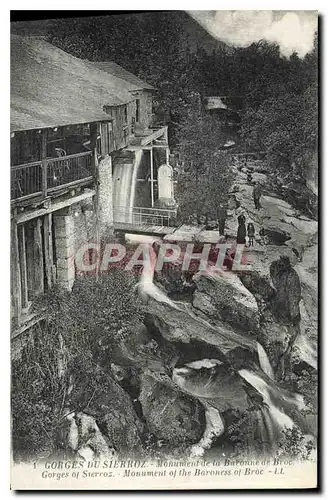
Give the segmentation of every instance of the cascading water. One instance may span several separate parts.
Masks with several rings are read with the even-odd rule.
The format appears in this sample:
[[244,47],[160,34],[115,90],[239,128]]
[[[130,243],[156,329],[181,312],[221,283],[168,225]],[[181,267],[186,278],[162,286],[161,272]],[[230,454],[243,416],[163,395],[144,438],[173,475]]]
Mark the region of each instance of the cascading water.
[[133,211],[137,181],[138,170],[140,166],[142,158],[142,150],[134,152],[134,158],[120,158],[114,163],[113,172],[113,204],[116,221],[132,223]]
[[291,418],[278,408],[272,401],[270,396],[269,387],[265,381],[258,375],[249,371],[250,370],[241,369],[243,370],[239,370],[239,374],[262,395],[264,404],[266,405],[270,416],[270,420],[274,429],[292,428],[294,424]]
[[[249,348],[258,354],[258,369],[254,371],[247,369],[238,370],[239,376],[257,391],[263,397],[263,404],[261,409],[256,411],[258,424],[257,432],[262,443],[263,451],[273,451],[277,449],[277,444],[282,437],[284,429],[292,428],[296,424],[306,433],[310,433],[306,419],[301,414],[301,410],[305,407],[302,396],[291,393],[277,386],[275,382],[272,368],[267,355],[261,344],[254,340],[243,336],[228,328],[224,329],[212,324],[195,314],[190,304],[171,300],[154,282],[154,273],[157,257],[151,244],[155,239],[145,244],[143,249],[144,267],[139,284],[139,292],[153,300],[156,313],[164,315],[166,323],[178,324],[178,330],[193,330],[194,337],[206,339],[207,343],[220,348],[226,342]],[[192,453],[202,455],[205,449],[210,448],[214,438],[219,436],[225,431],[220,408],[220,395],[221,391],[220,380],[214,378],[212,368],[222,363],[216,359],[202,359],[173,370],[172,379],[183,391],[196,397],[204,406],[206,410],[206,430],[202,439],[192,448]],[[198,371],[200,375],[194,384],[186,384],[189,369]],[[236,387],[231,392],[231,396],[242,400],[240,388]]]
[[273,380],[274,378],[273,370],[265,350],[264,349],[261,344],[257,342],[257,347],[259,359],[260,366],[264,372],[265,373]]

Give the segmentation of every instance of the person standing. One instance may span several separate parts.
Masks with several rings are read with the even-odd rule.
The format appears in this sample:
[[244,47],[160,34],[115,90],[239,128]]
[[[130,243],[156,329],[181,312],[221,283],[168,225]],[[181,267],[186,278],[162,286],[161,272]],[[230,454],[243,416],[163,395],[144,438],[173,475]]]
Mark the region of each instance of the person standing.
[[246,244],[246,227],[245,223],[244,218],[240,220],[239,219],[239,223],[237,233],[237,244]]
[[255,228],[253,223],[248,223],[247,228],[248,241],[250,248],[252,245],[252,247],[254,246]]
[[253,198],[255,207],[258,211],[261,208],[260,199],[262,195],[262,190],[260,184],[257,182],[254,187],[253,190]]

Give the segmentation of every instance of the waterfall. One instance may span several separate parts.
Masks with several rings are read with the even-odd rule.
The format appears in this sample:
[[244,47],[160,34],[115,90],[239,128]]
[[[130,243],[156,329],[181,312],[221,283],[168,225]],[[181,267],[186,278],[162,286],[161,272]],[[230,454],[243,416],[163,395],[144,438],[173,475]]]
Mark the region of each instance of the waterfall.
[[[311,427],[300,410],[305,408],[303,397],[278,386],[274,380],[273,370],[265,350],[259,342],[235,332],[229,326],[211,323],[193,311],[191,304],[171,300],[162,289],[154,283],[154,274],[157,258],[155,251],[152,245],[156,239],[148,240],[143,245],[144,268],[138,285],[140,292],[150,299],[149,310],[159,321],[159,325],[163,321],[168,328],[168,332],[161,332],[165,338],[184,342],[188,342],[192,339],[203,341],[209,345],[224,350],[240,346],[258,354],[258,367],[253,370],[245,369],[238,370],[238,374],[263,397],[263,407],[256,412],[258,424],[254,430],[262,444],[263,452],[273,452],[283,437],[283,429],[292,428],[297,424],[305,434],[312,434]],[[204,405],[206,412],[206,430],[201,440],[192,449],[193,454],[203,454],[205,449],[210,448],[214,438],[222,434],[224,427],[220,412],[222,408],[215,401],[220,401],[220,381],[216,380],[213,368],[222,362],[214,358],[217,351],[213,351],[213,357],[195,360],[173,370],[172,379],[180,388],[184,392],[193,395]],[[195,374],[195,383],[189,380],[191,371],[198,372],[199,376]],[[237,398],[242,396],[235,394],[237,405],[243,402]],[[208,369],[208,376],[204,378],[204,373]],[[235,393],[231,393],[232,400]],[[169,333],[171,327],[173,334]]]
[[272,400],[270,394],[270,390],[268,384],[258,375],[246,369],[241,369],[238,373],[251,385],[262,395],[264,403],[266,404],[273,426],[281,429],[288,428],[292,428],[294,424],[293,420],[275,405]]
[[140,164],[142,159],[143,152],[144,151],[140,150],[135,152],[135,160],[133,166],[132,178],[131,183],[131,187],[129,205],[128,205],[130,209],[130,218],[129,222],[133,222],[132,218],[134,203],[136,192],[137,176]]
[[165,303],[175,310],[180,310],[179,306],[174,303],[160,288],[155,285],[153,280],[157,258],[157,256],[150,242],[155,243],[154,242],[158,240],[152,237],[151,242],[148,238],[148,243],[143,243],[139,246],[140,250],[142,249],[144,261],[143,271],[138,286],[139,290],[142,295],[149,296],[153,299],[158,302]]
[[219,411],[206,402],[200,401],[204,403],[205,409],[206,427],[203,436],[199,442],[192,446],[191,451],[191,457],[196,456],[202,456],[207,449],[211,448],[213,440],[221,435],[224,431],[224,424]]
[[259,359],[260,366],[264,372],[268,375],[270,379],[274,380],[274,376],[272,367],[269,360],[265,350],[259,342],[257,342],[257,348]]
[[[133,222],[133,210],[136,191],[138,169],[141,163],[142,157],[142,151],[135,151],[134,160],[127,158],[124,162],[124,158],[118,158],[114,164],[113,181],[113,206],[118,210],[116,214],[116,219],[121,222]],[[124,211],[120,211],[120,209],[124,209]]]

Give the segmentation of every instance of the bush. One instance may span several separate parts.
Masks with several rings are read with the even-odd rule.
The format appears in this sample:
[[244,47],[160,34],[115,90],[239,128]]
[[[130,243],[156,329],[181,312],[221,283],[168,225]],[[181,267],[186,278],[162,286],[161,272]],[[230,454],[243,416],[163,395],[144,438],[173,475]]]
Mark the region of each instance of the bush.
[[302,460],[306,460],[310,458],[311,453],[314,448],[314,444],[312,440],[308,440],[304,434],[298,426],[294,426],[291,428],[286,428],[283,432],[283,438],[278,444],[279,449],[278,456],[297,459]]
[[[135,326],[143,317],[141,305],[135,289],[136,280],[132,276],[128,276],[121,270],[114,269],[97,280],[93,277],[83,277],[77,278],[71,293],[64,290],[55,288],[41,298],[36,307],[42,306],[46,313],[46,318],[31,335],[31,340],[24,349],[22,359],[12,364],[12,394],[13,446],[14,460],[20,460],[56,452],[58,437],[65,406],[80,405],[78,409],[82,410],[92,394],[101,384],[101,380],[98,376],[98,362],[108,351],[112,345],[117,345],[129,335],[133,335]],[[85,398],[72,402],[69,397],[69,388],[73,380],[79,380],[78,373],[87,374],[87,378],[91,381],[85,389]]]

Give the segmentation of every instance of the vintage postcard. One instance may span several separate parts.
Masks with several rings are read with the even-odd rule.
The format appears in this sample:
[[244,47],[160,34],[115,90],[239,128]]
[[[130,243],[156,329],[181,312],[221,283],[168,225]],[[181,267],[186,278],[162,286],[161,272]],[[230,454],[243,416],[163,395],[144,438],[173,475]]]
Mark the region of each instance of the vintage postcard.
[[31,10],[29,20],[22,11],[12,11],[11,30],[11,458],[11,489],[16,490],[46,490],[317,489],[318,211],[318,14],[314,11],[217,11],[155,11],[124,14],[87,12],[72,18],[59,11],[45,20],[45,12]]

